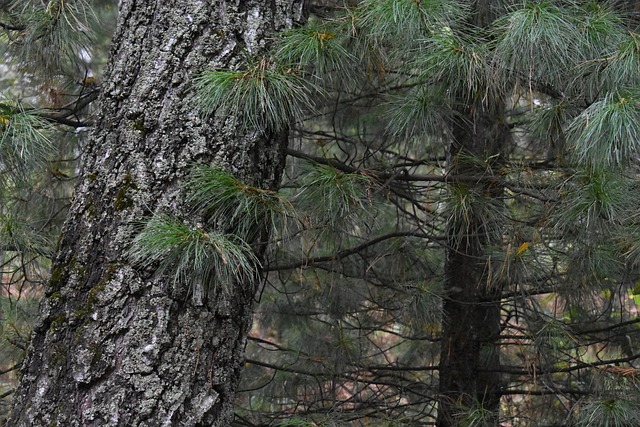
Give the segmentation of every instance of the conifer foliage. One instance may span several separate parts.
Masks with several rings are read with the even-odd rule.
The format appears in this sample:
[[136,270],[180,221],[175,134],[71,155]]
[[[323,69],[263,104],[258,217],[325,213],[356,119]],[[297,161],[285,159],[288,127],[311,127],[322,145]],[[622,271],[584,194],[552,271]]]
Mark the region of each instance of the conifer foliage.
[[[47,1],[0,1],[0,52],[2,59],[0,66],[0,351],[0,394],[3,400],[0,409],[4,416],[7,409],[5,405],[12,395],[20,362],[29,344],[30,328],[35,318],[38,300],[42,297],[43,286],[50,274],[51,263],[63,220],[71,199],[72,185],[79,168],[78,159],[86,141],[87,130],[91,122],[91,103],[96,99],[98,87],[96,78],[99,74],[113,26],[113,9],[104,2],[66,1]],[[104,18],[103,25],[97,25],[98,18]]]
[[452,426],[635,425],[638,413],[624,396],[638,396],[634,362],[640,354],[633,337],[637,335],[637,246],[635,240],[637,193],[637,45],[632,49],[638,22],[624,5],[599,2],[472,3],[451,1],[367,0],[343,7],[319,10],[307,26],[282,33],[273,54],[279,64],[320,87],[323,97],[306,116],[293,116],[289,167],[283,185],[300,219],[297,232],[272,247],[265,269],[270,272],[250,339],[244,398],[236,425],[255,425],[267,420],[285,425],[425,425]]
[[[199,308],[241,283],[257,291],[242,383],[236,401],[234,426],[551,426],[634,426],[640,424],[639,389],[640,223],[638,218],[640,157],[640,20],[625,3],[598,1],[554,1],[362,0],[310,2],[307,23],[269,37],[269,50],[248,50],[228,68],[200,69],[189,83],[193,96],[185,98],[201,120],[275,143],[275,136],[288,134],[287,163],[279,190],[264,187],[264,178],[241,176],[217,166],[191,164],[176,193],[182,198],[134,222],[126,255],[133,267],[168,281],[184,304]],[[51,224],[33,171],[60,171],[60,126],[84,127],[86,108],[69,112],[56,99],[5,95],[0,104],[0,258],[4,296],[19,283],[41,284],[28,271],[45,276],[52,236],[43,234]],[[90,35],[95,15],[85,2],[51,1],[47,7],[0,5],[7,58],[44,82],[73,87],[73,108],[89,106],[98,88],[87,84],[76,53],[100,37]],[[43,41],[60,50],[55,61],[42,53]],[[15,215],[27,203],[40,209],[26,219]],[[143,119],[132,122],[132,132],[149,132]],[[54,103],[44,111],[27,104]],[[123,193],[120,208],[134,203]],[[81,136],[70,152],[82,149]],[[38,258],[43,267],[27,269]]]

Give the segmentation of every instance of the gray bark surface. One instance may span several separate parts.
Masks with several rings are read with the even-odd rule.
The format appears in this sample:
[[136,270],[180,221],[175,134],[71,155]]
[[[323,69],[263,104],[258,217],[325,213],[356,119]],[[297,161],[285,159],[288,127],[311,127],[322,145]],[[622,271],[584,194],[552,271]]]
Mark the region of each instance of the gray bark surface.
[[119,19],[100,101],[99,115],[91,143],[85,148],[83,172],[61,240],[14,402],[8,426],[228,426],[233,415],[233,400],[242,367],[246,335],[250,327],[255,288],[249,284],[233,284],[225,294],[214,285],[201,306],[194,306],[189,299],[175,296],[170,280],[131,265],[125,253],[136,232],[136,223],[158,211],[180,213],[184,210],[182,183],[195,162],[220,165],[248,183],[270,189],[277,188],[283,166],[286,135],[241,134],[230,119],[203,120],[193,106],[192,79],[208,67],[241,67],[247,53],[256,54],[266,47],[269,35],[302,19],[302,0],[230,0],[226,1],[176,0],[157,1],[121,0],[119,7]]

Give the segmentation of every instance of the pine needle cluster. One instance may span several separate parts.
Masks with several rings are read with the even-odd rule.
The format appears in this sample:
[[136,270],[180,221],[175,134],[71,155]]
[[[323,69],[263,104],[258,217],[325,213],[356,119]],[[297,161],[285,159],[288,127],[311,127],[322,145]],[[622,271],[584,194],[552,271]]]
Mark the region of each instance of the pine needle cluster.
[[9,9],[8,17],[13,23],[14,33],[11,37],[12,42],[5,45],[6,53],[25,66],[29,67],[31,71],[43,77],[45,81],[50,81],[54,78],[63,75],[82,75],[84,70],[77,70],[78,56],[81,52],[90,52],[94,36],[93,30],[97,23],[97,18],[89,4],[84,0],[67,1],[63,0],[54,0],[47,2],[37,2],[33,1],[15,2]]
[[627,166],[636,161],[640,152],[639,142],[640,134],[640,111],[637,98],[632,94],[623,95],[617,92],[607,93],[604,98],[593,103],[587,108],[569,125],[567,133],[570,144],[573,148],[576,161],[592,169],[617,169]]
[[228,172],[220,168],[205,166],[196,166],[187,185],[190,190],[187,200],[202,217],[206,218],[208,225],[222,224],[246,241],[251,241],[257,238],[259,234],[265,230],[274,230],[278,227],[281,231],[286,232],[282,227],[286,228],[289,217],[295,217],[295,210],[288,200],[282,195],[274,191],[259,188],[245,184]]
[[373,195],[376,191],[377,185],[374,179],[364,174],[356,173],[345,173],[329,166],[312,165],[304,176],[302,185],[296,198],[298,203],[306,209],[315,219],[315,224],[327,226],[333,229],[341,229],[341,224],[350,223],[357,223],[359,217],[365,218],[374,214]]
[[577,427],[628,427],[635,426],[640,424],[640,405],[637,401],[617,396],[587,401],[583,404],[580,410],[577,422]]
[[167,274],[173,278],[174,285],[197,282],[207,284],[214,281],[224,287],[232,284],[255,280],[259,263],[250,246],[236,235],[217,232],[208,232],[201,228],[164,215],[157,215],[148,221],[140,233],[135,237],[130,254],[132,262],[144,268],[158,265],[158,274]]
[[20,103],[7,101],[0,103],[0,172],[12,174],[14,178],[26,177],[30,171],[41,168],[50,158],[53,152],[53,146],[47,134],[50,126],[46,121],[38,116],[35,111],[26,111]]
[[301,119],[305,107],[313,106],[312,98],[313,86],[299,74],[298,69],[284,68],[271,63],[268,59],[264,58],[250,64],[248,69],[242,71],[216,70],[203,73],[194,82],[198,94],[197,105],[206,116],[216,114],[221,117],[239,119],[242,126],[247,129],[256,129],[262,131],[280,131],[286,128],[291,120]]
[[194,219],[180,218],[158,213],[142,224],[143,228],[133,241],[128,254],[133,263],[143,268],[156,268],[158,274],[171,276],[175,286],[190,285],[192,294],[199,300],[200,295],[206,295],[211,285],[222,289],[244,283],[253,283],[258,277],[261,265],[252,244],[258,243],[263,234],[278,225],[285,224],[293,209],[286,199],[275,192],[246,185],[222,168],[196,165],[190,178],[186,184],[187,202],[192,208],[193,218],[200,218],[201,224],[195,223]]

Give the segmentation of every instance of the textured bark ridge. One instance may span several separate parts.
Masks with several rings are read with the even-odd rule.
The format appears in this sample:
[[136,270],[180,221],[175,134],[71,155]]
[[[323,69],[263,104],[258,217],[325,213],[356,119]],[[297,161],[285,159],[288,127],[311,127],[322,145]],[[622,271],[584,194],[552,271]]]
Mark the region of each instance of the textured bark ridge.
[[127,261],[126,250],[136,232],[136,222],[158,211],[182,212],[181,183],[195,162],[219,164],[251,184],[273,189],[279,184],[287,135],[241,135],[226,118],[201,120],[191,101],[193,77],[207,67],[240,67],[248,54],[259,53],[269,41],[267,36],[302,19],[302,0],[237,0],[233,1],[171,0],[162,1],[122,0],[98,121],[92,142],[85,150],[83,179],[76,189],[74,202],[63,232],[50,281],[23,371],[8,426],[229,426],[234,395],[242,367],[245,338],[250,326],[254,289],[248,284],[235,284],[224,294],[214,285],[203,306],[193,306],[189,300],[172,297],[170,280],[164,280],[152,271],[141,271]]

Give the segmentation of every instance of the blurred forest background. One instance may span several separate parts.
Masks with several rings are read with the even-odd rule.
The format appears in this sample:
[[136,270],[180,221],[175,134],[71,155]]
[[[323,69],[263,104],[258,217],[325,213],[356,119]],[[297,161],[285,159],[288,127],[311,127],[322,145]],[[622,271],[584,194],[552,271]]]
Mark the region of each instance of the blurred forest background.
[[[238,395],[235,426],[413,426],[434,425],[538,427],[565,426],[640,426],[640,355],[638,306],[640,302],[640,186],[638,181],[640,145],[640,37],[635,2],[572,1],[338,0],[310,2],[308,25],[275,36],[273,48],[246,70],[220,70],[196,83],[204,101],[197,107],[246,117],[246,126],[282,124],[290,127],[288,163],[280,193],[287,209],[276,219],[263,270],[268,273],[257,298],[242,387]],[[92,0],[0,1],[0,274],[0,412],[6,410],[19,370],[65,213],[70,203],[84,144],[89,137],[118,2]],[[269,89],[257,96],[244,96],[256,75]]]

